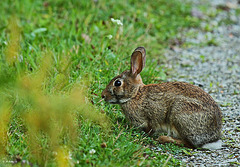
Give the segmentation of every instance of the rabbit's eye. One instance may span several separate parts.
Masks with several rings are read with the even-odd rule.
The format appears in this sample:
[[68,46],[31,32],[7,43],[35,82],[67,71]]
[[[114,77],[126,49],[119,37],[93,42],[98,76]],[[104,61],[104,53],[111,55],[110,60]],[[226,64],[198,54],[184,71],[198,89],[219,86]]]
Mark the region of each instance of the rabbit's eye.
[[122,84],[120,80],[116,80],[114,83],[114,86],[119,87],[117,86],[121,86],[121,84]]

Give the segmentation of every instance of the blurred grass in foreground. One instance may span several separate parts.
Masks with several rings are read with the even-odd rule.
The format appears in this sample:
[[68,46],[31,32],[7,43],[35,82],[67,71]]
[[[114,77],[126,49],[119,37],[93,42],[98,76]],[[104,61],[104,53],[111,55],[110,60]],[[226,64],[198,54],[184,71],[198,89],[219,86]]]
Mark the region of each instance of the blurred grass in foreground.
[[[1,98],[0,119],[0,154],[3,155],[7,153],[8,127],[10,122],[10,118],[19,117],[23,122],[22,126],[26,127],[26,139],[30,156],[32,162],[36,161],[40,165],[46,165],[47,162],[55,158],[53,156],[55,152],[57,163],[61,166],[69,165],[70,162],[66,161],[66,157],[63,157],[63,154],[69,154],[68,150],[73,148],[76,144],[79,137],[78,131],[79,125],[80,127],[79,117],[89,120],[101,125],[105,129],[106,133],[109,129],[109,123],[106,116],[96,111],[96,109],[87,99],[87,87],[83,81],[79,84],[75,84],[66,92],[49,93],[46,89],[48,87],[50,74],[53,68],[52,64],[52,53],[47,51],[42,54],[42,59],[38,69],[33,74],[23,70],[19,67],[17,72],[15,71],[9,74],[4,74],[4,71],[13,69],[18,66],[18,50],[20,42],[19,39],[21,38],[19,28],[14,24],[18,21],[16,17],[12,17],[9,26],[10,34],[10,38],[6,52],[6,62],[1,68],[1,75],[13,80],[9,81],[10,85],[6,85],[0,89]],[[52,86],[55,90],[58,86],[62,87],[62,81],[67,80],[66,76]],[[65,66],[63,70],[67,70],[68,66]],[[65,57],[65,62],[68,62],[67,57]],[[63,63],[62,65],[67,65]]]

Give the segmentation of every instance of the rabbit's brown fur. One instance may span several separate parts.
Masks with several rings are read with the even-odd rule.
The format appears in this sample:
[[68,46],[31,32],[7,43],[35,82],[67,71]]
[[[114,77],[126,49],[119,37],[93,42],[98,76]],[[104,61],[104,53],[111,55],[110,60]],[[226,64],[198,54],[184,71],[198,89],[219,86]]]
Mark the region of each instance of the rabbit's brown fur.
[[[167,132],[169,136],[160,136],[159,139],[161,143],[170,142],[174,142],[177,144],[183,144],[189,147],[201,147],[206,144],[218,141],[221,135],[222,121],[222,117],[220,109],[211,96],[198,87],[184,82],[168,82],[160,84],[156,84],[144,85],[141,78],[140,73],[144,67],[145,63],[145,50],[143,47],[139,47],[133,52],[131,62],[131,69],[124,72],[118,76],[112,79],[106,88],[102,93],[102,96],[107,102],[120,104],[124,114],[133,126],[140,127],[146,132],[151,134],[155,132]],[[119,81],[122,84],[119,86]]]

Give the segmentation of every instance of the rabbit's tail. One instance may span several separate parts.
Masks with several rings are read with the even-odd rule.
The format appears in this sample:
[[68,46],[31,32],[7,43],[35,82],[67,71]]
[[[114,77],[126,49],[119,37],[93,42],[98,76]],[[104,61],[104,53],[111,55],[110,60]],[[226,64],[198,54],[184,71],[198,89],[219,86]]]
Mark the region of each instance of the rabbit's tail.
[[219,140],[218,141],[210,143],[205,144],[201,147],[203,148],[211,150],[215,150],[223,148],[222,147],[222,142],[223,141]]

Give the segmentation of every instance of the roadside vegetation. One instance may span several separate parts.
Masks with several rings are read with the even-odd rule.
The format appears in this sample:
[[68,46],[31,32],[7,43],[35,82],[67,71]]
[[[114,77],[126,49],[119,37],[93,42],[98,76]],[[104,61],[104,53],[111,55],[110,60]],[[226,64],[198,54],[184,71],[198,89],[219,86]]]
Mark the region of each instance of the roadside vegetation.
[[[18,1],[6,0],[0,2],[0,98],[0,151],[1,165],[60,166],[153,166],[178,166],[182,163],[170,155],[180,152],[187,152],[187,150],[173,145],[160,145],[150,137],[130,126],[123,116],[119,107],[115,105],[110,105],[102,101],[100,94],[110,79],[129,67],[130,63],[130,54],[137,46],[144,46],[147,50],[147,65],[143,72],[143,79],[146,84],[159,82],[166,79],[166,73],[161,65],[164,58],[162,54],[165,48],[169,47],[178,36],[181,31],[187,28],[198,26],[200,20],[190,15],[191,6],[177,0],[158,0],[139,1],[91,0],[87,1],[41,0],[36,1],[26,0]],[[153,146],[162,148],[163,152],[154,151]]]

